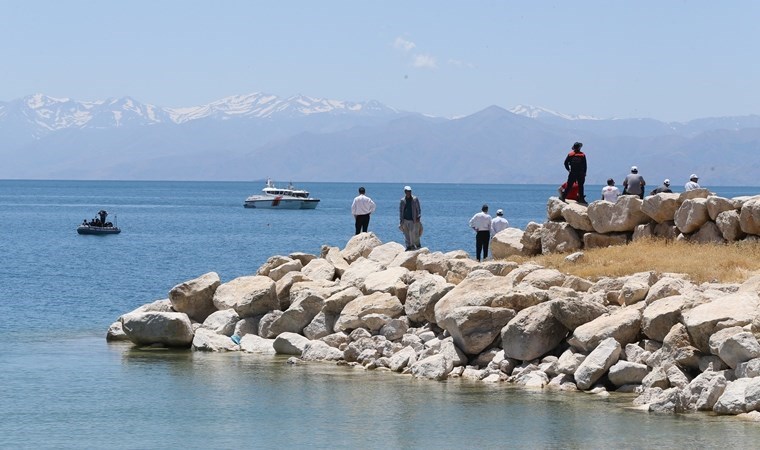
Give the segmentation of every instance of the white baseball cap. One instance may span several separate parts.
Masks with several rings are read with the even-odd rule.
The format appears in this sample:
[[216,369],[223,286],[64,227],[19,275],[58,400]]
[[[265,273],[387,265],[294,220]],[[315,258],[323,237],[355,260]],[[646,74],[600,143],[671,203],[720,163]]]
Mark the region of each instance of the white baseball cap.
[[412,191],[412,188],[411,187],[407,185],[408,186],[404,186],[404,191]]
[[503,211],[502,209],[498,209],[496,213],[498,215],[503,215]]
[[695,174],[691,174],[690,177],[690,179],[698,179],[699,177]]
[[666,185],[669,185],[670,184],[670,180],[669,179],[665,179],[663,183]]
[[636,171],[638,170],[637,166],[632,166],[631,169],[631,171]]

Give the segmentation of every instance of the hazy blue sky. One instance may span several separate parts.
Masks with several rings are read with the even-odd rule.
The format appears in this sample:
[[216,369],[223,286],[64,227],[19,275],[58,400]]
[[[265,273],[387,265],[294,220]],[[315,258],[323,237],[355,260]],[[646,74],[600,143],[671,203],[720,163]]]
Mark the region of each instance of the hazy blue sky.
[[14,1],[0,0],[0,100],[7,101],[37,92],[56,97],[95,100],[129,95],[144,103],[175,107],[198,105],[230,95],[263,92],[285,97],[297,94],[355,101],[376,100],[401,109],[446,116],[467,115],[493,104],[508,108],[520,104],[544,107],[569,114],[584,114],[602,117],[645,117],[682,121],[700,117],[760,113],[760,1],[409,1],[206,1]]

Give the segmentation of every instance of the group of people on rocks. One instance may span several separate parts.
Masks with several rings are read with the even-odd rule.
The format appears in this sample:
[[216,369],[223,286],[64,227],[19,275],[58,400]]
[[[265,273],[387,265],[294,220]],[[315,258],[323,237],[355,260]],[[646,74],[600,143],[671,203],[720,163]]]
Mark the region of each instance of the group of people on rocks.
[[[421,220],[421,208],[419,198],[412,194],[412,188],[407,185],[404,189],[404,195],[399,202],[399,229],[404,235],[406,250],[421,249],[420,239],[423,232],[423,226]],[[488,214],[489,209],[488,205],[483,205],[480,212],[474,215],[469,222],[469,226],[476,231],[476,254],[478,261],[487,258],[488,254],[489,243],[492,236],[509,227],[509,221],[505,218],[503,209],[498,209],[494,218]],[[374,201],[366,195],[366,190],[363,186],[358,188],[359,195],[354,198],[351,207],[351,211],[355,221],[355,235],[367,231],[371,214],[377,209]]]
[[[558,188],[559,197],[563,202],[567,200],[574,200],[580,204],[587,205],[584,189],[587,167],[586,156],[581,150],[583,143],[575,142],[564,161],[564,166],[568,173],[567,181]],[[635,195],[644,198],[646,182],[636,166],[632,166],[630,173],[624,178],[622,194],[616,186],[613,178],[607,179],[607,185],[602,188],[601,199],[615,203],[620,195]],[[665,179],[662,185],[651,191],[649,195],[655,195],[659,193],[672,193],[669,179]],[[697,174],[690,174],[690,181],[684,185],[685,191],[699,189],[698,178]]]

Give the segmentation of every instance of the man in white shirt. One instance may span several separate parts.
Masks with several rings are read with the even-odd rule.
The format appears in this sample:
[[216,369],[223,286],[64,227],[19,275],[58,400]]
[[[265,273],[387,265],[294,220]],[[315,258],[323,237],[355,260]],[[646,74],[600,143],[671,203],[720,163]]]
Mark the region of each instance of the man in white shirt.
[[475,214],[469,221],[469,226],[476,231],[476,257],[477,261],[481,262],[481,251],[483,255],[483,259],[487,258],[490,238],[490,234],[492,222],[492,218],[488,213],[488,205],[483,205],[480,213]]
[[358,190],[359,195],[354,198],[351,208],[352,214],[355,219],[355,234],[359,234],[362,232],[367,232],[370,219],[370,214],[374,212],[377,207],[372,199],[365,195],[365,188],[360,186]]
[[607,180],[607,186],[603,187],[602,192],[602,200],[605,200],[614,203],[616,202],[620,194],[619,187],[618,189],[615,185],[614,179],[611,178]]
[[492,237],[501,231],[509,227],[509,223],[507,219],[503,217],[504,213],[502,209],[498,209],[495,218],[493,218],[491,226],[491,235]]
[[689,191],[702,188],[699,186],[698,181],[698,176],[695,174],[691,174],[690,177],[690,181],[685,184],[685,191]]

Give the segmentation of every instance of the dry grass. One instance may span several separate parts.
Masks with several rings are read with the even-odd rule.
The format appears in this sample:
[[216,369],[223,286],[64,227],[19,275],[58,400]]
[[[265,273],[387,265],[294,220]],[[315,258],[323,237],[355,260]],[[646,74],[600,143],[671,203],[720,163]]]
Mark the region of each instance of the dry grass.
[[520,263],[533,261],[543,266],[557,269],[563,272],[592,280],[607,276],[616,277],[652,270],[661,273],[670,272],[687,274],[694,283],[715,282],[727,283],[743,281],[760,270],[760,244],[739,242],[725,245],[709,244],[692,244],[681,241],[668,241],[657,239],[644,239],[632,242],[628,245],[584,250],[584,258],[576,263],[565,261],[566,254],[541,255],[529,258],[519,257],[509,258]]

